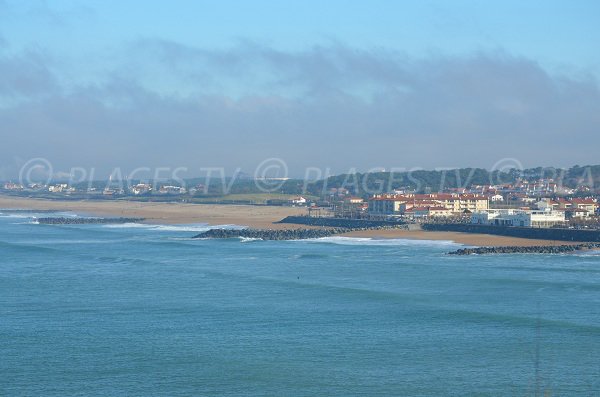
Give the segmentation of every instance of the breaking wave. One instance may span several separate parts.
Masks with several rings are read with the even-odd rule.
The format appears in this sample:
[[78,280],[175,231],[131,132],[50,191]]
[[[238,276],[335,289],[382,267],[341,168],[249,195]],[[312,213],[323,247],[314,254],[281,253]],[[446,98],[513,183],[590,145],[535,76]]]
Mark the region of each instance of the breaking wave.
[[463,246],[463,245],[450,240],[427,240],[405,239],[397,239],[393,238],[383,239],[359,237],[353,237],[334,236],[330,237],[302,240],[305,241],[315,243],[327,243],[343,245],[370,246],[415,246],[413,247],[426,246],[453,247]]
[[242,226],[229,224],[221,225],[195,224],[169,225],[134,223],[124,223],[122,224],[112,224],[102,225],[102,227],[115,229],[132,228],[157,231],[176,232],[203,232],[212,229],[242,229],[246,227]]
[[262,241],[262,239],[260,238],[245,237],[241,237],[239,238],[242,243],[256,241]]

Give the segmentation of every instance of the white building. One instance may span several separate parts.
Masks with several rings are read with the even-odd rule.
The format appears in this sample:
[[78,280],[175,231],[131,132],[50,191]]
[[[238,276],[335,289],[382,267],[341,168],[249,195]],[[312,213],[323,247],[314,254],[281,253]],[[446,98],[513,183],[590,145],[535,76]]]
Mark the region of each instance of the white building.
[[162,194],[185,194],[187,190],[183,187],[176,186],[170,185],[164,185],[159,188],[158,192]]
[[49,192],[58,193],[65,191],[68,189],[68,185],[66,184],[54,184],[56,185],[49,186],[48,189]]
[[131,192],[135,195],[139,195],[149,193],[152,189],[152,185],[148,184],[140,183],[136,185],[131,187]]
[[25,187],[21,184],[18,184],[10,182],[8,182],[4,184],[4,189],[7,190],[23,190],[24,188]]
[[293,206],[305,206],[307,203],[307,199],[301,196],[297,196],[299,197],[295,197],[289,200],[289,204]]
[[471,219],[472,224],[481,224],[503,226],[538,227],[550,227],[564,224],[565,220],[565,214],[563,211],[545,210],[526,210],[504,209],[498,210],[490,210],[473,213]]

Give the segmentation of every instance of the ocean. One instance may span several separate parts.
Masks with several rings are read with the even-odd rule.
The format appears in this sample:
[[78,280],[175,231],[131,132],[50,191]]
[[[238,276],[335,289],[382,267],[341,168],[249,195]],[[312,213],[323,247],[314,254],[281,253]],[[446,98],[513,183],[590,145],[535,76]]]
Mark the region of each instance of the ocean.
[[462,246],[448,241],[385,240],[336,237],[307,241],[194,240],[190,237],[208,227],[204,225],[169,226],[133,224],[117,225],[41,225],[33,223],[35,214],[0,213],[0,396],[496,396],[600,396],[600,256],[597,252],[559,255],[448,256],[444,253]]

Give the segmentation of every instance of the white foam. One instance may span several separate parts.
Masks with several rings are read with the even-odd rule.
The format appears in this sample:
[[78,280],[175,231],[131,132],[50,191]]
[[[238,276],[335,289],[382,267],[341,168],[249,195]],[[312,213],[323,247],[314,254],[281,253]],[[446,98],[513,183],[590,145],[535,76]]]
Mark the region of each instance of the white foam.
[[373,238],[353,237],[334,236],[330,237],[326,237],[314,239],[298,240],[296,241],[304,241],[316,243],[329,243],[342,245],[377,246],[434,246],[447,247],[462,246],[461,244],[448,240],[427,240],[405,239],[401,239],[383,238],[381,239]]
[[31,240],[27,240],[19,241],[19,244],[40,245],[47,245],[58,244],[62,245],[77,244],[114,244],[129,240],[118,239],[120,240],[114,240],[84,239],[33,239]]
[[34,218],[34,216],[32,213],[24,214],[18,214],[4,213],[0,213],[0,217],[7,218],[16,218],[23,219],[30,218]]
[[178,232],[203,232],[212,229],[241,229],[246,227],[236,225],[232,225],[228,224],[224,225],[217,225],[213,226],[206,224],[193,224],[171,225],[148,224],[138,223],[124,223],[122,224],[112,224],[102,225],[103,227],[110,228],[133,228],[157,231]]
[[572,256],[591,257],[600,257],[600,250],[598,249],[594,249],[590,250],[578,251],[577,253],[571,254]]
[[263,239],[259,238],[244,237],[240,237],[240,239],[242,243],[256,241],[260,241]]

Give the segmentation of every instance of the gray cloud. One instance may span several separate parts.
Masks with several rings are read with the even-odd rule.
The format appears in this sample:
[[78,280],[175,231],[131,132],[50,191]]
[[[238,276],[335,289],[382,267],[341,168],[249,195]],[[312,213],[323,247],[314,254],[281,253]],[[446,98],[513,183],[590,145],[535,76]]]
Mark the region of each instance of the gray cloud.
[[58,92],[58,88],[55,75],[48,69],[48,59],[43,55],[38,52],[30,51],[17,55],[6,55],[4,56],[0,53],[0,87],[0,100],[5,99],[20,99],[31,100],[42,94],[54,94]]
[[55,82],[62,80],[44,67],[44,60],[28,54],[0,61],[0,70],[13,77],[0,84],[0,97],[18,93],[36,98],[0,109],[3,145],[0,149],[2,158],[47,156],[62,171],[72,166],[94,167],[105,171],[115,167],[132,168],[138,166],[187,166],[193,175],[201,166],[225,166],[232,172],[238,166],[249,172],[266,157],[282,157],[295,175],[302,176],[305,166],[330,167],[337,173],[353,167],[364,170],[374,167],[419,167],[490,166],[503,157],[516,157],[526,166],[598,163],[597,149],[600,145],[600,90],[594,78],[577,79],[567,76],[550,74],[534,61],[500,52],[475,54],[468,57],[434,57],[427,59],[411,59],[402,54],[381,49],[366,51],[337,44],[318,46],[304,52],[286,52],[246,42],[227,50],[198,49],[158,40],[144,40],[129,47],[100,82],[93,82],[68,91]]

